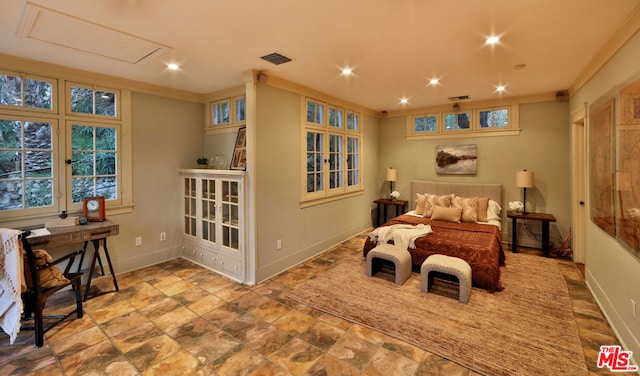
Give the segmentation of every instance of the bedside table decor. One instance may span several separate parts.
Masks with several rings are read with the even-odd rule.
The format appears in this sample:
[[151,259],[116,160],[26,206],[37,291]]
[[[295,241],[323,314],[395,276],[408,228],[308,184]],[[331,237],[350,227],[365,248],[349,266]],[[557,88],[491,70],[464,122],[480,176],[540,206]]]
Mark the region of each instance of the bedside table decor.
[[386,181],[388,181],[390,185],[389,196],[389,200],[394,200],[393,195],[393,182],[397,181],[397,170],[392,167],[391,167],[386,170]]
[[516,186],[519,188],[523,188],[523,210],[522,214],[527,214],[526,207],[526,188],[534,188],[534,176],[533,172],[525,170],[516,172]]

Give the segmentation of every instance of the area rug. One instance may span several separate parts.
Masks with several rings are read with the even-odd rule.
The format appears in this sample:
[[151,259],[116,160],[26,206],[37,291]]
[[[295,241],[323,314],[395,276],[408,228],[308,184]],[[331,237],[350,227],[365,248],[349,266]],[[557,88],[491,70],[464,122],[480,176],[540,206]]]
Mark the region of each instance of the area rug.
[[442,294],[420,292],[420,274],[414,273],[404,285],[398,286],[382,273],[369,278],[365,274],[365,261],[358,259],[346,261],[320,275],[289,293],[288,297],[301,303],[392,336],[439,355],[479,373],[489,375],[584,375],[588,373],[567,287],[555,260],[535,256],[508,252],[507,266],[503,267],[501,278],[505,290],[491,295],[484,290],[473,288],[467,305]]

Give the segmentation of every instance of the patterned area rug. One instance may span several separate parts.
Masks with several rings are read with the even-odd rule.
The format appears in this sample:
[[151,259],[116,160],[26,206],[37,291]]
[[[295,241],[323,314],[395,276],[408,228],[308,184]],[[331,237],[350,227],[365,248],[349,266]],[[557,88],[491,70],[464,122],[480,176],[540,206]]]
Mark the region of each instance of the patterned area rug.
[[473,288],[468,304],[462,304],[445,293],[421,293],[420,288],[420,275],[414,272],[409,280],[402,286],[395,285],[392,278],[382,272],[372,277],[365,276],[365,260],[344,262],[289,293],[288,297],[301,303],[390,335],[448,359],[482,374],[495,375],[584,375],[588,373],[566,283],[555,260],[536,256],[507,252],[507,266],[502,269],[501,280],[505,290],[492,295],[481,289]]

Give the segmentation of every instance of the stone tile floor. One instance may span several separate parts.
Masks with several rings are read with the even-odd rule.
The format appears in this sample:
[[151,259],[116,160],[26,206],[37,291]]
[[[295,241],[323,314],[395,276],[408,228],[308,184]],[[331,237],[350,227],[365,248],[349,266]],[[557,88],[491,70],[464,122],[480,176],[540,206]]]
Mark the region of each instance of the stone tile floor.
[[[361,326],[304,306],[285,298],[286,292],[347,258],[360,257],[365,235],[360,235],[266,282],[250,287],[233,282],[182,258],[118,275],[119,293],[110,292],[113,286],[109,277],[98,278],[92,289],[97,296],[90,299],[84,305],[85,316],[81,319],[69,318],[45,334],[45,345],[39,349],[34,347],[33,332],[23,330],[14,345],[10,345],[6,334],[0,333],[0,375],[319,375],[476,375],[476,373],[429,352]],[[590,374],[594,375],[610,373],[595,366],[600,345],[613,345],[618,343],[613,333],[590,294],[576,265],[570,261],[558,259],[569,288]],[[70,294],[62,293],[49,300],[47,312],[70,311],[74,304]],[[539,253],[536,249],[525,252]]]

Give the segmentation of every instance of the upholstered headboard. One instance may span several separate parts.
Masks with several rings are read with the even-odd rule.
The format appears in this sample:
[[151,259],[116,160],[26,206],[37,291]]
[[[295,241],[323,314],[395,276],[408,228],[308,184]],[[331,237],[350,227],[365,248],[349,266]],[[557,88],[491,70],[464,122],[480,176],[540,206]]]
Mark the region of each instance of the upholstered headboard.
[[423,194],[425,193],[441,195],[451,194],[455,194],[462,197],[488,197],[492,200],[496,201],[500,206],[503,206],[502,199],[502,188],[500,184],[457,183],[441,182],[418,180],[412,180],[411,185],[411,196],[410,203],[411,209],[415,209],[415,201],[417,193]]

